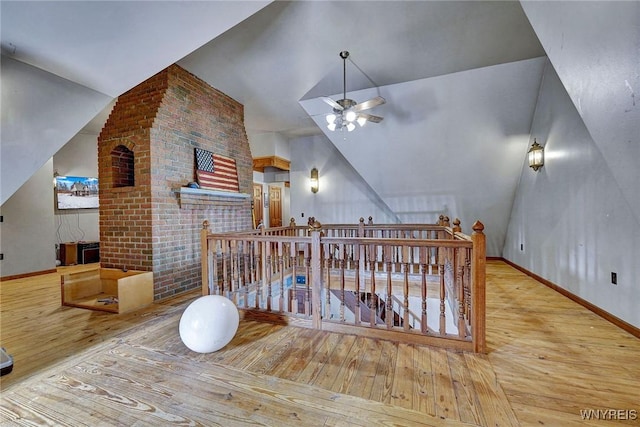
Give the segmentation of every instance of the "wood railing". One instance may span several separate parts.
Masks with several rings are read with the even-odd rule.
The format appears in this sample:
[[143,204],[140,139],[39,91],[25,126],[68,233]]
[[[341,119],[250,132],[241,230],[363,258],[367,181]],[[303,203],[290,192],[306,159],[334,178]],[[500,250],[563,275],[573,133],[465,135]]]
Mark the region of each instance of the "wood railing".
[[323,225],[311,218],[307,226],[297,226],[292,219],[289,226],[237,232],[214,234],[209,231],[209,224],[205,220],[201,234],[203,294],[221,294],[231,299],[247,318],[283,321],[295,325],[407,342],[421,343],[485,353],[485,238],[482,224],[476,221],[471,236],[463,235],[458,219],[450,226],[448,218],[441,216],[438,224],[406,224],[378,225],[361,219],[358,225],[333,224]]

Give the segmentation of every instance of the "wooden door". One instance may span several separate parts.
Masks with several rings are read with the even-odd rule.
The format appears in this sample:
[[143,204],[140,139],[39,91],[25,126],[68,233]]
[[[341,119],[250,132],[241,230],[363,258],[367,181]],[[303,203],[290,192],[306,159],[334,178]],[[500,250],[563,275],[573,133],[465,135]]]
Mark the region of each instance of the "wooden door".
[[281,188],[274,186],[269,186],[269,227],[278,227],[282,226],[282,213],[281,192]]
[[262,184],[257,183],[253,183],[253,219],[254,223],[253,224],[254,228],[258,228],[257,227],[263,219],[263,208],[264,210],[263,201]]

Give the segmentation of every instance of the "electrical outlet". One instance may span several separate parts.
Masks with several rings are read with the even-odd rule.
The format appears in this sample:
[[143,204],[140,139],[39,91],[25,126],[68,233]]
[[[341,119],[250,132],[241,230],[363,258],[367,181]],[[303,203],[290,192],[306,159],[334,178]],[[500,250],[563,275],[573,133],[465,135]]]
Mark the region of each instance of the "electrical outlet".
[[615,272],[611,272],[611,282],[613,285],[617,285],[617,273]]
[[4,216],[0,215],[0,222],[3,222],[3,217]]
[[0,260],[3,260],[4,259],[4,255],[1,253],[0,254]]

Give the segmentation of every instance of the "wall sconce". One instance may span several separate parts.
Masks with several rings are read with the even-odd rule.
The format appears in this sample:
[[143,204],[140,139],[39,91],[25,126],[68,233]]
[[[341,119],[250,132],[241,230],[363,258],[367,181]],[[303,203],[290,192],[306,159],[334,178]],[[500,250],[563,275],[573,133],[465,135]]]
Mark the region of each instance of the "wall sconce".
[[534,142],[528,152],[528,162],[530,167],[535,171],[541,168],[544,164],[544,147],[538,144],[534,137]]
[[315,167],[311,170],[310,175],[310,184],[312,193],[317,193],[319,188],[318,170]]

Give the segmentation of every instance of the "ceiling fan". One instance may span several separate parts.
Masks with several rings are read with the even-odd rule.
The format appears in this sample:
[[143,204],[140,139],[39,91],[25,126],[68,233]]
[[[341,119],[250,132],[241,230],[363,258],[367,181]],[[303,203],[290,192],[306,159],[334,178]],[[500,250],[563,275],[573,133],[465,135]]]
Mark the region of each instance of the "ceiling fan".
[[326,116],[328,127],[331,131],[346,129],[350,132],[355,129],[355,123],[358,123],[361,127],[365,125],[367,121],[378,123],[382,121],[382,117],[361,112],[383,104],[387,101],[383,97],[379,96],[360,103],[346,97],[346,60],[349,56],[349,51],[343,51],[339,54],[343,61],[343,98],[336,101],[328,97],[321,98],[333,108],[333,112]]

